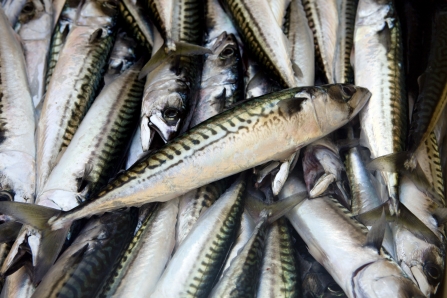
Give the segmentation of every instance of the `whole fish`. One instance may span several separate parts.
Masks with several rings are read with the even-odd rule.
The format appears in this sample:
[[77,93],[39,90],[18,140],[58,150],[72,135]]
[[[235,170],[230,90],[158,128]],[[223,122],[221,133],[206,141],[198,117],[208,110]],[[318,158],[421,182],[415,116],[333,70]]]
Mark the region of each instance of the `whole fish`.
[[269,74],[274,76],[283,87],[293,87],[297,86],[297,82],[290,58],[287,39],[282,31],[282,26],[278,25],[275,17],[267,1],[239,0],[226,0],[222,2],[231,16],[243,39],[248,50]]
[[[109,85],[104,88],[93,104],[74,136],[72,141],[53,170],[40,194],[37,198],[36,204],[60,210],[69,210],[76,207],[85,200],[87,196],[97,192],[103,186],[107,184],[108,179],[117,172],[122,161],[130,138],[130,132],[136,127],[143,88],[143,82],[138,80],[138,70],[143,64],[139,63],[130,68]],[[27,242],[35,258],[34,263],[40,270],[34,274],[38,280],[53,263],[55,259],[47,258],[51,253],[41,250],[41,236],[31,226],[25,226],[22,230],[2,268],[3,273],[10,266],[23,241]]]
[[130,243],[116,268],[98,295],[98,297],[147,297],[151,295],[171,256],[175,242],[175,224],[178,211],[178,198],[164,203],[156,204],[148,215],[145,219]]
[[[43,232],[42,240],[64,238],[68,228],[74,220],[129,206],[138,206],[155,201],[167,201],[193,189],[272,160],[280,159],[284,156],[289,156],[298,149],[320,138],[345,124],[358,113],[370,97],[370,93],[366,89],[349,85],[329,85],[320,87],[305,87],[286,90],[261,97],[239,105],[204,122],[153,153],[146,156],[128,170],[120,174],[96,196],[92,196],[88,202],[66,213],[46,207],[34,205],[30,209],[24,204],[5,202],[0,202],[0,212],[13,216],[20,222],[25,222]],[[24,216],[30,212],[34,215]],[[41,216],[34,216],[38,212]]]
[[51,268],[34,292],[33,297],[62,297],[66,296],[73,297],[94,297],[106,280],[107,276],[111,273],[114,265],[118,258],[129,242],[131,238],[137,222],[136,210],[126,210],[107,214],[97,218],[92,218],[84,227],[76,239]]
[[180,297],[188,295],[200,297],[207,297],[211,290],[214,282],[225,259],[233,241],[236,237],[244,207],[245,178],[245,174],[241,174],[228,190],[224,193],[220,199],[216,201],[198,221],[192,230],[175,253],[172,258],[159,281],[151,297]]
[[16,31],[21,38],[25,56],[29,85],[32,98],[35,107],[38,106],[44,95],[45,87],[45,77],[47,69],[47,60],[53,28],[53,9],[51,0],[29,0],[25,6],[28,10],[23,10],[19,17],[19,20]]
[[111,0],[97,1],[89,0],[84,3],[76,20],[76,25],[70,32],[57,61],[45,98],[37,131],[37,194],[41,192],[52,170],[56,164],[58,157],[69,144],[87,110],[95,96],[108,55],[112,47],[115,35],[114,29],[117,15],[117,2]]
[[[329,272],[348,297],[425,297],[401,269],[381,248],[381,239],[379,233],[374,233],[367,238],[367,229],[356,221],[349,212],[334,199],[330,197],[322,197],[313,199],[308,199],[299,204],[287,214],[289,220],[305,242],[309,249],[310,254]],[[302,190],[305,186],[300,180]],[[283,193],[285,197],[292,195]]]
[[[354,37],[355,57],[355,80],[356,84],[367,87],[373,94],[369,102],[360,114],[360,122],[362,130],[362,140],[370,150],[373,159],[381,156],[400,152],[404,149],[406,132],[407,110],[407,103],[405,99],[401,43],[399,23],[392,2],[385,2],[377,0],[360,0],[358,4]],[[391,207],[393,212],[398,212],[398,173],[382,172],[392,203]]]
[[17,40],[5,14],[0,7],[0,36],[2,36],[2,42],[0,42],[0,189],[3,199],[32,203],[34,202],[35,186],[35,148],[34,133],[35,127],[34,110],[28,84],[25,61],[21,46]]

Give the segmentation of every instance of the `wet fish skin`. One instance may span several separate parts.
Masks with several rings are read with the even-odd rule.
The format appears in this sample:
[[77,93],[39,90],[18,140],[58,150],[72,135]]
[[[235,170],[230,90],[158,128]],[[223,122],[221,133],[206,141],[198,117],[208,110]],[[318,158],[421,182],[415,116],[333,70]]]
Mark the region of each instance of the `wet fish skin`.
[[[116,23],[117,7],[103,6],[101,1],[97,3],[88,0],[83,6],[76,21],[76,26],[70,31],[55,68],[46,94],[37,131],[37,193],[41,192],[57,160],[58,156],[69,144],[80,123],[96,94],[105,65],[115,37],[114,27]],[[53,123],[58,123],[57,128]]]
[[155,203],[150,208],[152,209],[146,217],[127,248],[114,272],[109,277],[103,288],[99,293],[97,297],[131,297],[142,296],[147,297],[152,293],[167,263],[168,263],[175,244],[175,232],[174,228],[178,211],[178,198],[168,202],[162,203]]
[[178,6],[182,6],[179,1],[177,3],[173,0],[146,0],[143,2],[146,10],[157,29],[163,38],[169,50],[175,50],[174,41],[180,41],[174,39],[177,37],[174,30],[178,29],[174,23],[175,21],[175,15],[178,9]]
[[0,8],[0,34],[2,38],[0,45],[0,158],[1,162],[0,167],[0,187],[2,194],[16,201],[33,203],[35,194],[35,149],[34,132],[35,128],[34,109],[28,85],[24,57],[21,46],[17,40],[5,14]]
[[51,0],[32,0],[27,2],[19,18],[18,29],[15,29],[21,38],[25,56],[30,91],[33,99],[34,107],[38,106],[44,95],[46,69],[47,63],[47,58],[49,50],[53,26],[53,9]]
[[214,282],[217,277],[221,267],[227,256],[227,252],[236,237],[244,207],[246,175],[243,172],[232,185],[203,215],[196,224],[172,258],[157,285],[152,297],[180,297],[184,296],[207,297],[211,290]]
[[119,2],[119,8],[121,17],[124,21],[131,32],[133,37],[138,41],[138,43],[146,49],[148,53],[152,52],[154,41],[153,33],[152,24],[147,18],[145,18],[141,8],[138,4],[134,4],[131,0],[123,0]]
[[5,14],[7,17],[12,27],[13,26],[14,27],[17,21],[19,16],[22,9],[25,5],[27,1],[28,0],[3,0],[1,4]]
[[[321,87],[305,87],[292,89],[258,98],[237,106],[208,120],[159,150],[143,159],[128,170],[119,175],[92,201],[57,218],[52,220],[53,228],[58,229],[76,219],[130,205],[136,206],[153,201],[166,201],[190,190],[266,162],[288,156],[296,150],[317,139],[346,123],[363,107],[371,94],[365,89],[348,85],[329,85]],[[252,144],[251,136],[257,137],[258,149],[254,152],[250,145],[244,144]],[[274,120],[278,122],[274,125],[260,128],[257,123],[267,123]],[[307,125],[306,134],[295,132],[302,125]],[[221,157],[219,160],[208,159],[209,152]],[[173,177],[182,177],[180,181],[174,183]],[[262,144],[259,141],[258,134],[263,134]],[[169,184],[160,184],[159,181],[170,181]],[[268,146],[268,153],[263,150],[263,146]],[[239,148],[251,148],[242,152]],[[277,133],[270,133],[271,128]],[[213,175],[207,173],[212,169]],[[184,177],[192,177],[191,181]],[[237,150],[237,155],[231,150]],[[235,165],[228,168],[228,164]],[[231,159],[235,162],[228,163]],[[225,166],[221,163],[225,160]],[[189,174],[191,170],[195,174]]]
[[446,48],[447,34],[447,5],[440,8],[435,17],[434,25],[434,29],[428,63],[427,67],[421,80],[420,92],[415,104],[411,125],[408,138],[408,144],[407,148],[410,153],[414,154],[418,148],[429,136],[434,129],[438,120],[441,115],[447,101],[447,60],[444,53]]
[[0,297],[3,298],[30,298],[33,294],[36,288],[33,283],[31,278],[32,274],[31,265],[29,262],[12,274],[6,277],[5,283],[1,292]]
[[239,51],[239,47],[235,35],[228,35],[224,32],[218,37],[217,37],[211,47],[213,54],[209,54],[205,59],[200,89],[198,98],[190,124],[190,128],[217,114],[230,107],[242,99],[244,94],[243,87],[243,78],[242,63]]
[[187,236],[199,218],[222,194],[225,191],[226,183],[225,179],[223,179],[198,188],[183,195],[179,198],[180,203],[179,208],[178,219],[176,229],[176,248],[180,246],[183,241]]
[[63,253],[55,264],[51,268],[37,288],[33,297],[59,297],[63,296],[80,297],[94,297],[101,286],[105,281],[112,269],[122,251],[129,242],[131,238],[137,222],[137,214],[136,210],[126,210],[122,211],[106,214],[98,218],[93,218],[89,221],[71,246]]
[[232,261],[230,265],[223,274],[221,279],[217,283],[212,290],[209,297],[252,297],[256,296],[261,268],[267,225],[268,225],[266,216],[257,224],[250,238],[236,257]]
[[[399,22],[392,2],[388,2],[365,0],[360,0],[358,4],[354,37],[355,57],[354,62],[356,83],[369,89],[372,93],[371,101],[367,104],[360,114],[360,121],[365,143],[370,150],[372,158],[403,151],[405,144],[405,139],[407,127],[407,102],[405,97],[400,29]],[[398,173],[382,172],[390,196],[392,200],[392,213],[398,212],[398,188],[399,178]]]
[[265,240],[265,248],[258,288],[257,291],[257,297],[300,297],[300,292],[299,278],[298,274],[299,270],[291,237],[287,223],[285,218],[280,218],[268,227]]
[[247,48],[266,71],[273,75],[283,87],[289,88],[297,86],[296,79],[293,70],[284,35],[280,26],[279,26],[267,1],[235,0],[224,0],[222,3],[231,16],[243,39]]

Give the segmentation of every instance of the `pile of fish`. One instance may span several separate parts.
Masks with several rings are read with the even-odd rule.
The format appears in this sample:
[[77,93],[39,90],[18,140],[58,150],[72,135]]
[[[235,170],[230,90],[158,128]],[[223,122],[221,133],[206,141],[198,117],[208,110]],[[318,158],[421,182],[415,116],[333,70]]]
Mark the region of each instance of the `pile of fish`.
[[446,0],[79,0],[1,0],[0,19],[0,297],[432,297],[441,290],[445,266],[447,213],[444,190],[447,165],[447,6]]

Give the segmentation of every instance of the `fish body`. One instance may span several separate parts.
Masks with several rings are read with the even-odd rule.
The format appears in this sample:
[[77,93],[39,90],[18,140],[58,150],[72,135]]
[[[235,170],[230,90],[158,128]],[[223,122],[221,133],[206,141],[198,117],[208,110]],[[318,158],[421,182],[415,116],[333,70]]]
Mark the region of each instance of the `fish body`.
[[35,123],[34,114],[34,109],[29,88],[24,57],[21,46],[17,40],[4,12],[0,8],[0,34],[2,38],[0,45],[0,189],[5,199],[10,200],[33,203],[35,194],[35,163],[36,149],[34,138]]
[[[367,229],[362,225],[355,221],[351,214],[334,199],[329,197],[321,197],[310,200],[305,200],[299,204],[287,214],[289,220],[308,246],[310,254],[328,271],[337,283],[341,287],[348,297],[385,297],[389,296],[398,297],[425,297],[394,261],[381,249],[366,245]],[[316,216],[320,220],[315,220]]]
[[152,294],[158,281],[171,257],[175,242],[175,228],[176,218],[178,211],[178,198],[158,205],[150,208],[154,208],[145,218],[123,255],[118,265],[104,286],[98,297],[147,297]]
[[281,85],[288,88],[295,87],[297,83],[290,58],[289,51],[289,47],[282,29],[278,24],[274,15],[267,1],[237,0],[227,0],[222,2],[231,16],[242,37],[249,52],[253,55],[263,68],[276,78]]
[[[75,219],[89,216],[129,205],[136,206],[153,201],[166,201],[190,190],[272,160],[280,159],[291,154],[302,147],[347,123],[363,106],[371,94],[365,89],[348,85],[329,85],[322,87],[306,87],[292,89],[258,98],[237,106],[208,120],[141,160],[127,171],[117,176],[94,200],[55,219],[54,228],[58,229]],[[306,131],[299,131],[304,124]],[[209,158],[210,154],[217,158]]]
[[268,227],[265,238],[265,246],[258,289],[257,290],[257,297],[299,297],[300,289],[298,272],[299,271],[292,240],[287,223],[285,218],[280,218]]
[[236,237],[244,207],[245,175],[241,174],[229,189],[203,215],[196,224],[190,233],[175,253],[172,258],[159,281],[155,290],[151,297],[182,297],[188,295],[200,297],[206,297],[212,289],[213,284],[225,259],[233,241]]
[[37,131],[37,193],[41,192],[52,170],[56,164],[59,155],[69,144],[87,110],[95,96],[96,91],[99,85],[101,76],[115,37],[114,26],[117,13],[117,7],[111,8],[102,6],[100,2],[86,1],[83,6],[76,21],[76,25],[70,32],[59,57],[48,87]]
[[[404,92],[403,71],[401,41],[399,23],[392,2],[386,2],[366,0],[360,0],[358,6],[354,38],[355,56],[355,80],[356,84],[367,87],[373,94],[369,103],[360,114],[360,120],[363,136],[366,146],[370,149],[372,158],[376,158],[381,156],[400,152],[404,149],[407,123],[407,104]],[[388,188],[389,195],[392,199],[392,207],[396,212],[398,201],[398,173],[383,172],[382,175]]]
[[317,0],[303,0],[303,6],[306,13],[309,24],[309,26],[313,32],[317,58],[322,67],[328,83],[336,83],[334,76],[334,66],[337,38],[337,31],[339,27],[339,20],[337,2],[336,0],[325,1]]
[[[177,135],[182,124],[187,126],[188,122],[183,124],[188,109],[192,102],[199,85],[202,66],[202,56],[189,56],[177,54],[167,56],[159,62],[158,66],[147,75],[141,114],[141,140],[144,152],[148,150],[156,131],[166,143]],[[203,26],[202,22],[203,8],[201,1],[188,1],[182,0],[177,2],[172,11],[174,15],[172,22],[171,39],[182,44],[201,45],[203,36]],[[152,60],[157,60],[157,53],[165,50],[164,46],[160,47],[154,46]],[[154,40],[154,44],[160,44],[163,34],[161,36],[156,34]]]
[[176,40],[179,29],[176,25],[178,14],[179,7],[181,7],[185,5],[184,1],[166,0],[145,0],[144,2],[146,9],[150,16],[150,19],[154,21],[154,24],[164,40],[169,50],[175,50],[174,41],[180,41]]
[[28,1],[25,7],[29,7],[20,14],[19,19],[19,27],[17,32],[21,38],[25,56],[30,91],[33,99],[34,107],[38,106],[44,95],[45,81],[45,77],[47,69],[47,60],[53,28],[53,8],[50,0],[38,1]]
[[136,210],[125,210],[123,211],[106,214],[98,218],[92,218],[85,226],[76,239],[51,268],[37,288],[32,297],[61,297],[65,296],[78,297],[94,297],[110,273],[117,259],[132,237],[137,221]]
[[133,34],[132,35],[137,41],[138,43],[146,49],[148,53],[152,52],[154,41],[152,24],[145,16],[140,6],[134,3],[130,0],[124,0],[119,2],[119,7],[121,16],[126,24]]
[[36,288],[33,283],[31,277],[32,275],[31,264],[27,263],[22,267],[12,274],[6,277],[5,283],[1,292],[0,297],[3,298],[31,298]]
[[178,220],[176,228],[176,248],[180,245],[189,233],[199,218],[221,195],[225,190],[226,183],[225,180],[220,180],[198,188],[183,195],[179,198],[179,207]]
[[445,54],[443,54],[447,46],[447,7],[444,5],[436,14],[434,25],[434,29],[428,63],[427,67],[423,75],[420,79],[420,92],[417,101],[416,101],[408,139],[408,151],[414,154],[418,148],[429,136],[434,129],[441,115],[447,101],[447,59]]

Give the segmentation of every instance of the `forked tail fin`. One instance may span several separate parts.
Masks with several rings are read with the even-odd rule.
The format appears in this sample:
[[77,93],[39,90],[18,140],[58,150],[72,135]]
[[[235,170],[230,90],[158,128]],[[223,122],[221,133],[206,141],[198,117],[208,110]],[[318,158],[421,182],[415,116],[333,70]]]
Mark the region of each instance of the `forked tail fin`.
[[38,251],[33,251],[33,258],[34,268],[33,281],[36,285],[41,280],[48,270],[54,263],[58,256],[62,248],[71,225],[65,226],[57,230],[53,230],[51,225],[48,223],[50,219],[60,216],[63,212],[55,209],[32,204],[13,202],[4,201],[0,203],[0,212],[8,215],[12,217],[18,222],[31,226],[40,232],[40,243],[38,247]]

